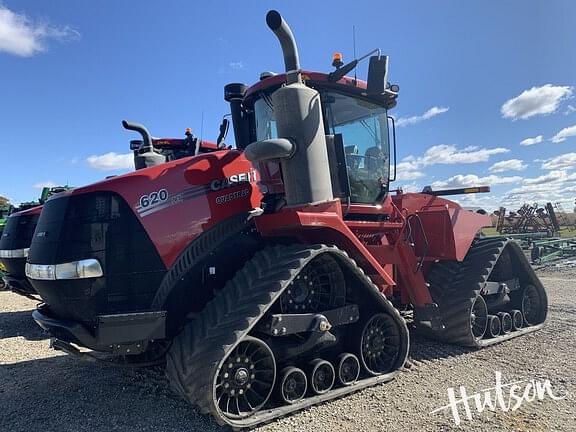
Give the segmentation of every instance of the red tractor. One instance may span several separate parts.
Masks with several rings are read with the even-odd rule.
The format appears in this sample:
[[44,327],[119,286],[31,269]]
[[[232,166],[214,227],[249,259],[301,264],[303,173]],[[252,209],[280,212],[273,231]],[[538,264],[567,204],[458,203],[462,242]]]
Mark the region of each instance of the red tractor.
[[[3,274],[3,286],[18,294],[37,300],[36,293],[25,275],[25,265],[35,229],[44,204],[52,195],[72,189],[68,186],[44,187],[38,202],[26,203],[22,205],[11,214],[0,237],[0,263],[7,270]],[[224,121],[221,127],[221,134],[218,140],[218,146],[211,143],[204,143],[197,145],[199,141],[194,136],[190,129],[186,129],[185,138],[152,138],[146,128],[140,125],[127,125],[128,128],[138,131],[151,141],[154,149],[152,157],[158,157],[165,162],[191,156],[206,151],[210,151],[224,146],[223,139],[228,127],[228,122]],[[130,140],[130,147],[134,152],[136,169],[146,168],[146,158],[141,155],[147,152],[143,140]]]
[[335,61],[336,70],[330,73],[302,72],[293,35],[279,14],[271,10],[266,20],[283,47],[286,74],[266,76],[252,87],[234,83],[225,87],[225,99],[230,103],[237,149],[211,149],[203,154],[166,162],[145,137],[140,162],[147,168],[58,195],[47,202],[38,223],[28,259],[27,275],[45,302],[33,314],[35,320],[54,337],[54,347],[83,356],[73,345],[136,359],[166,358],[166,371],[173,391],[221,423],[242,429],[395,377],[407,359],[410,335],[401,310],[413,326],[450,343],[481,348],[541,328],[547,313],[547,294],[517,244],[504,238],[482,239],[476,236],[481,227],[490,225],[490,217],[467,211],[439,195],[479,191],[483,188],[405,194],[390,190],[390,133],[395,130],[387,111],[396,105],[399,87],[387,83],[388,58],[379,53],[371,57],[367,82],[345,77],[362,58],[345,65]]

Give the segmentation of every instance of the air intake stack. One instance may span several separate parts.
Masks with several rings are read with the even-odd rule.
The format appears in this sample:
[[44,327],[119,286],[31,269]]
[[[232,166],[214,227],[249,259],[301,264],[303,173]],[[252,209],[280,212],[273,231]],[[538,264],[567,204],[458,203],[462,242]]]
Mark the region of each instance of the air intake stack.
[[323,127],[324,123],[319,93],[303,84],[302,80],[297,48],[293,35],[289,27],[277,11],[269,11],[265,21],[278,38],[282,47],[285,65],[287,85],[280,88],[271,95],[278,134],[279,138],[255,142],[247,146],[245,153],[247,158],[252,161],[264,161],[278,158],[281,163],[287,206],[295,206],[330,201],[333,197],[329,167],[326,140]]

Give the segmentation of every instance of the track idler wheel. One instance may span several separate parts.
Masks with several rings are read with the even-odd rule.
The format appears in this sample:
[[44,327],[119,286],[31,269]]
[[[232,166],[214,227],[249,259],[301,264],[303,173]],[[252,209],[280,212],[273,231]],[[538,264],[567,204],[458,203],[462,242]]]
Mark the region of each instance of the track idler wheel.
[[362,330],[360,341],[360,360],[364,368],[373,376],[388,372],[393,369],[401,349],[400,338],[400,331],[394,319],[390,315],[383,313],[379,313],[374,315],[367,321]]
[[276,376],[276,365],[274,356],[268,345],[260,339],[249,336],[243,339],[220,365],[214,385],[213,397],[215,398],[214,403],[224,416],[233,419],[240,419],[248,417],[264,406],[268,400],[273,390]]
[[510,314],[506,312],[498,312],[497,315],[500,320],[501,326],[501,331],[503,334],[507,334],[511,332],[513,328],[513,323],[512,318]]
[[480,340],[485,335],[488,324],[488,310],[487,305],[484,299],[481,295],[478,295],[475,300],[471,308],[470,317],[470,324],[471,332],[473,336],[476,341]]
[[522,328],[524,323],[524,319],[521,311],[519,310],[511,310],[510,313],[512,320],[512,328],[514,331],[518,330]]
[[360,363],[358,359],[354,354],[348,353],[343,353],[338,357],[337,370],[338,379],[339,383],[345,386],[351,385],[358,379],[360,372]]
[[288,404],[292,404],[302,399],[306,393],[308,385],[307,377],[303,370],[296,367],[286,367],[282,372],[278,390],[280,398],[282,401]]
[[331,363],[322,359],[315,359],[310,364],[309,380],[310,384],[310,388],[313,393],[319,395],[328,392],[333,386],[335,379],[335,370]]
[[524,319],[524,323],[528,326],[535,325],[539,323],[541,315],[542,304],[542,300],[540,295],[538,291],[534,285],[527,285],[524,290],[522,294],[521,303],[521,311],[523,315]]
[[487,335],[489,337],[494,338],[500,335],[501,329],[501,323],[499,317],[495,315],[488,315],[487,320],[488,318]]

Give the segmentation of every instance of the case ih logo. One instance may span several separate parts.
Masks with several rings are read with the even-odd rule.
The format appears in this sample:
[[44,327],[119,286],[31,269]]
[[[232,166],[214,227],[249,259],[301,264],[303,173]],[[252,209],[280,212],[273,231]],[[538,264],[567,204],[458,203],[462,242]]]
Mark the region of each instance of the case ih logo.
[[257,183],[257,170],[250,170],[250,171],[242,173],[232,175],[223,179],[215,179],[210,183],[210,187],[212,191],[219,191],[226,188],[235,186],[242,183]]

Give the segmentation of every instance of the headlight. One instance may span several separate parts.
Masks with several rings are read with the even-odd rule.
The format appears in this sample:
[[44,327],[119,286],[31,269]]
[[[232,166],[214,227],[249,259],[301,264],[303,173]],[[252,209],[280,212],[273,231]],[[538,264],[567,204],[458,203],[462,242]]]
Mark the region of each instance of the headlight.
[[72,279],[95,278],[103,276],[103,272],[99,261],[95,259],[87,259],[79,261],[54,265],[32,264],[26,263],[26,276],[31,279],[42,280],[63,280]]
[[28,255],[29,247],[24,249],[4,250],[0,250],[0,258],[26,258]]

